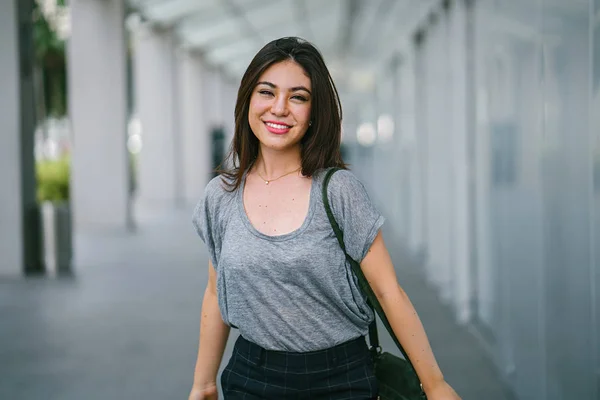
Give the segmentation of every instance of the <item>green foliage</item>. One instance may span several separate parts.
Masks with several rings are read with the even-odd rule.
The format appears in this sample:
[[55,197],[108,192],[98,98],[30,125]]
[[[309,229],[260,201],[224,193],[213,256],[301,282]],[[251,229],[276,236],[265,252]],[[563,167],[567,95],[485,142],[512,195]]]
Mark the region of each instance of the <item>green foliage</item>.
[[36,60],[41,63],[44,63],[48,55],[52,55],[64,53],[65,47],[64,41],[60,39],[36,3],[35,2],[33,16],[33,39],[35,46],[35,52]]
[[[65,41],[60,38],[48,20],[41,11],[39,5],[35,1],[33,13],[33,35],[35,58],[37,66],[42,71],[43,82],[44,106],[48,115],[59,117],[66,115],[67,111],[67,75],[65,52]],[[64,0],[59,0],[57,5],[64,6]]]
[[69,198],[70,170],[70,161],[68,157],[64,157],[58,160],[50,160],[38,161],[36,165],[37,189],[37,198],[39,202],[48,201],[57,203],[62,202],[67,202]]

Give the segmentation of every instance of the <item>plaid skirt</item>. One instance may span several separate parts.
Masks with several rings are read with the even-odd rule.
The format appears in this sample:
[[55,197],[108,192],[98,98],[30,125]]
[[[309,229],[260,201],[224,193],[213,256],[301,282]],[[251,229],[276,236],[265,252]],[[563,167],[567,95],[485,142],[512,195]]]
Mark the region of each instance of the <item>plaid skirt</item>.
[[240,336],[237,340],[231,357],[221,376],[221,384],[225,400],[248,399],[292,399],[365,400],[377,398],[378,390],[371,354],[363,337],[324,350],[302,353],[270,351],[244,339]]

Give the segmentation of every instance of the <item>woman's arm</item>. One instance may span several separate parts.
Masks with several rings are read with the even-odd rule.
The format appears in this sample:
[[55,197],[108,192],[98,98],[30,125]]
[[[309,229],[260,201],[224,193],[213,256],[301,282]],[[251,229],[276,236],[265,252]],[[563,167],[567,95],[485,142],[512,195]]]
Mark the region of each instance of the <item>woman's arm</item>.
[[217,375],[229,334],[230,329],[223,321],[219,309],[216,288],[216,272],[211,262],[209,260],[209,274],[208,283],[205,292],[202,306],[200,327],[199,348],[195,369],[193,386],[188,400],[217,399]]
[[459,397],[446,382],[434,356],[423,326],[410,300],[398,283],[395,271],[389,254],[383,240],[381,232],[379,232],[374,241],[368,253],[362,262],[361,267],[370,285],[378,299],[395,334],[405,350],[417,373],[429,400],[448,399],[459,399]]

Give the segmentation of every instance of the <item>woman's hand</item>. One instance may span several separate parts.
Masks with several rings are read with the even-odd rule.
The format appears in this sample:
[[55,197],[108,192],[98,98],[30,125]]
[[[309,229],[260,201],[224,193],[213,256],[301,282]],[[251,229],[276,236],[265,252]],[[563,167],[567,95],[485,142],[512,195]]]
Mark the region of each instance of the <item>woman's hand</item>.
[[218,371],[226,344],[229,336],[230,329],[223,321],[219,310],[216,286],[216,272],[210,260],[209,263],[209,277],[203,300],[200,323],[199,345],[192,387],[189,396],[189,400],[218,400],[217,381]]
[[206,384],[201,387],[194,386],[191,391],[188,400],[218,400],[218,395],[217,386],[215,382]]
[[425,389],[427,400],[461,400],[461,399],[451,386],[447,382],[443,381],[430,388]]

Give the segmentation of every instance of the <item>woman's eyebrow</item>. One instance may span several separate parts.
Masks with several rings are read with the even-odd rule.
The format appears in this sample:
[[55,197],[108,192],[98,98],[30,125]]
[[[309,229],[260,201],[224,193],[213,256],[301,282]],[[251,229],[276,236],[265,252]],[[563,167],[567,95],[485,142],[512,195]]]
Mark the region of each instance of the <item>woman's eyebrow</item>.
[[270,82],[266,81],[261,81],[257,83],[257,87],[259,85],[265,85],[270,87],[274,89],[278,87],[274,84]]
[[301,91],[299,90],[305,91],[310,95],[311,95],[311,91],[307,88],[303,86],[299,86],[289,89],[292,91]]
[[[305,91],[310,95],[312,94],[310,90],[304,86],[298,86],[290,88],[290,91],[294,92],[295,91]],[[260,81],[262,82],[258,82],[257,85],[265,85],[270,87],[274,89],[278,87],[274,84],[270,82],[266,81]]]

